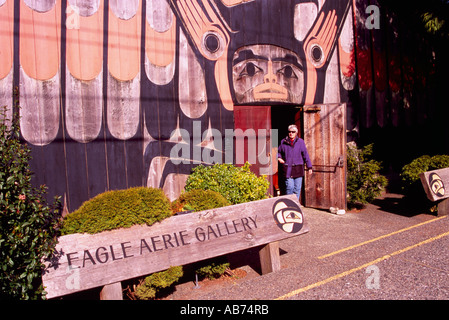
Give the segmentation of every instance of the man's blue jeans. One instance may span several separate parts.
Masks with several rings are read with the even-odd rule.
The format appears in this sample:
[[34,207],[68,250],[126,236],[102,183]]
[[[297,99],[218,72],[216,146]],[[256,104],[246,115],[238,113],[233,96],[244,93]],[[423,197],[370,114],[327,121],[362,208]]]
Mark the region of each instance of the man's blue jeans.
[[303,177],[298,177],[300,178],[287,178],[286,181],[286,194],[296,194],[298,198],[298,200],[299,202],[301,191]]

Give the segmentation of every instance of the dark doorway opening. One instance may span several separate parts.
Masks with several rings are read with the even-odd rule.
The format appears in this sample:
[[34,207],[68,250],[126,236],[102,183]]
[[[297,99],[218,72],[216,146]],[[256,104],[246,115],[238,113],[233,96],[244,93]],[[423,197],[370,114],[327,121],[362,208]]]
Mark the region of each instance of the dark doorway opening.
[[[271,125],[273,130],[277,130],[277,142],[273,141],[273,145],[278,146],[280,145],[281,140],[288,136],[288,125],[295,124],[299,129],[298,136],[302,138],[303,136],[302,119],[301,106],[295,105],[272,105],[271,108]],[[275,195],[285,195],[285,182],[279,175],[279,170],[276,170],[276,172],[273,176],[273,187]],[[302,188],[302,194],[304,189]],[[277,161],[277,155],[276,158]]]

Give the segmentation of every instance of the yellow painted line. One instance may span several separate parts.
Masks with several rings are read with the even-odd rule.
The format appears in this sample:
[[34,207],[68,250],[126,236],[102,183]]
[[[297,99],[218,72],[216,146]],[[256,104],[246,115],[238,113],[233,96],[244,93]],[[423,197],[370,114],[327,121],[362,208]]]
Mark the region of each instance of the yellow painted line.
[[444,233],[428,239],[413,245],[407,247],[369,262],[357,267],[343,272],[321,281],[312,284],[302,288],[292,291],[286,294],[275,299],[276,300],[283,300],[299,294],[306,291],[320,286],[353,273],[360,270],[385,260],[391,257],[402,253],[415,248],[422,245],[426,244],[444,237],[449,235],[449,231]]
[[448,216],[444,216],[442,217],[441,217],[430,220],[402,229],[393,232],[385,235],[380,236],[358,244],[341,249],[322,256],[319,256],[318,259],[323,259],[339,253],[344,252],[363,245],[380,240],[399,233],[424,225],[428,223],[437,221],[445,218]]

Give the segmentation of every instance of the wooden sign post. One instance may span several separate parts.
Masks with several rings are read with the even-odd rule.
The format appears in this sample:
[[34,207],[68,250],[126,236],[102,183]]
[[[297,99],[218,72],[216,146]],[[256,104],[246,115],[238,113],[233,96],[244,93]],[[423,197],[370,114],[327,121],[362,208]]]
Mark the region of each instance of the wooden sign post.
[[426,172],[420,174],[420,178],[424,189],[429,200],[434,201],[438,201],[438,215],[445,215],[449,214],[449,168],[445,168]]
[[46,263],[47,267],[43,275],[43,283],[49,299],[96,287],[104,286],[101,295],[102,299],[116,299],[121,297],[121,281],[168,269],[169,267],[183,265],[257,246],[266,245],[260,252],[261,263],[263,273],[280,270],[278,241],[290,237],[299,235],[309,231],[295,195],[289,195],[192,213],[173,216],[151,226],[139,225],[124,229],[120,229],[94,234],[73,234],[60,237],[56,247],[57,253]]

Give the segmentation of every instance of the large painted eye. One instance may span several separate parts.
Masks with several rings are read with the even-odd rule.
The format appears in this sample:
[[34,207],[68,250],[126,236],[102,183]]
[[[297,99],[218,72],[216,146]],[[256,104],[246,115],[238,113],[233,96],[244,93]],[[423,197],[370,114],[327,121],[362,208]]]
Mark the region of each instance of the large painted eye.
[[316,46],[312,48],[311,55],[314,61],[319,62],[321,60],[322,56],[323,55],[322,50],[319,46]]
[[205,37],[204,44],[206,48],[209,52],[213,53],[219,50],[220,46],[220,41],[217,35],[215,34],[209,34]]
[[298,78],[293,69],[290,65],[287,65],[285,66],[279,70],[278,69],[278,73],[281,73],[285,78],[292,79],[298,79]]
[[259,72],[263,72],[264,71],[252,62],[248,62],[240,73],[239,75],[240,77],[247,76],[252,77]]
[[202,37],[201,47],[203,55],[207,58],[211,60],[216,60],[221,57],[225,50],[227,45],[223,34],[217,31],[213,30],[209,30],[204,33]]

